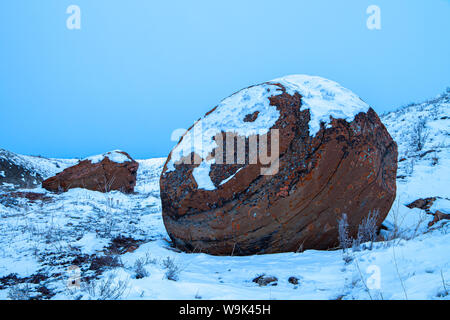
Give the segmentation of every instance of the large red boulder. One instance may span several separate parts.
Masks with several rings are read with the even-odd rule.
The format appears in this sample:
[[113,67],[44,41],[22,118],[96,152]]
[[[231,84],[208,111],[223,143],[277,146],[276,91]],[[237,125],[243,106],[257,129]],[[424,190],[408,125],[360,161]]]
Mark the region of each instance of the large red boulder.
[[358,226],[371,211],[378,210],[378,227],[385,218],[394,200],[396,191],[397,146],[373,109],[351,92],[332,81],[317,77],[297,75],[282,78],[244,89],[227,98],[193,125],[183,136],[169,155],[160,178],[161,199],[165,226],[175,246],[189,252],[202,252],[218,255],[243,255],[295,251],[303,249],[328,249],[338,246],[338,220],[346,213],[351,237],[356,235]]
[[136,178],[139,164],[130,157],[126,152],[120,151],[114,151],[101,155],[91,157],[81,161],[76,165],[68,168],[54,176],[42,182],[43,188],[55,192],[64,192],[74,188],[82,188],[95,191],[106,192],[117,190],[126,193],[132,193],[136,184]]

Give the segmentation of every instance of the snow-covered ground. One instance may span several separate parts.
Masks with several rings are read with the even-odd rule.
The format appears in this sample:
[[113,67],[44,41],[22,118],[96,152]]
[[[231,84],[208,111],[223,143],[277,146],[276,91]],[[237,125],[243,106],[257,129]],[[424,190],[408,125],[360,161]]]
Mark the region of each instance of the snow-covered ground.
[[[0,197],[0,299],[38,298],[47,299],[343,299],[449,299],[450,281],[449,224],[446,220],[427,227],[433,217],[419,209],[409,209],[405,205],[419,198],[439,197],[431,209],[450,214],[450,159],[449,144],[450,102],[448,94],[425,103],[409,106],[383,116],[382,120],[399,146],[399,165],[397,185],[398,196],[384,225],[389,229],[382,232],[387,240],[375,243],[372,250],[349,251],[344,255],[342,250],[330,251],[307,250],[301,253],[288,253],[239,257],[220,257],[197,253],[190,254],[179,252],[171,246],[162,221],[159,194],[159,178],[165,158],[141,160],[135,195],[126,195],[119,192],[101,193],[76,188],[64,194],[52,194],[42,189],[22,190],[43,193],[48,199],[34,201],[18,198]],[[42,176],[48,177],[71,164],[72,160],[51,160],[18,156],[23,161],[29,160]],[[266,286],[260,286],[251,280],[263,274],[278,279]],[[424,142],[418,147],[422,137]]]

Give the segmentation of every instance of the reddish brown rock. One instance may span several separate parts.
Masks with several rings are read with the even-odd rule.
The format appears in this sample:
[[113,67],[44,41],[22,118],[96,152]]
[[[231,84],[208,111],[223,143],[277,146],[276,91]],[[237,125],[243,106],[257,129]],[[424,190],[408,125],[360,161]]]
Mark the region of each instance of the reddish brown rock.
[[431,227],[438,222],[442,220],[450,220],[450,214],[446,214],[441,212],[442,211],[437,210],[433,215],[434,217],[432,221],[428,223],[428,227]]
[[139,164],[130,157],[127,153],[120,151],[116,151],[100,156],[91,158],[81,161],[76,165],[68,168],[55,176],[43,181],[42,186],[49,191],[58,192],[64,192],[74,188],[82,188],[95,191],[106,192],[117,190],[126,193],[132,193],[136,184],[136,177]]
[[428,197],[430,198],[418,199],[407,205],[406,206],[411,209],[417,208],[427,211],[425,212],[429,212],[429,210],[437,198],[435,197]]
[[[357,227],[370,211],[379,210],[378,227],[385,218],[395,198],[396,188],[397,146],[373,109],[358,113],[352,121],[331,118],[329,126],[322,124],[316,134],[310,133],[311,109],[302,108],[303,96],[298,93],[289,93],[285,86],[278,83],[281,94],[269,97],[270,105],[276,107],[280,115],[271,129],[279,129],[279,171],[273,175],[261,175],[262,163],[250,164],[247,147],[245,164],[212,164],[209,174],[215,190],[202,189],[192,173],[199,164],[186,164],[179,161],[170,169],[172,153],[168,157],[160,179],[161,196],[164,222],[169,235],[177,248],[190,252],[202,252],[218,255],[242,255],[296,251],[302,249],[328,249],[338,246],[338,221],[345,212],[348,218],[350,235],[356,236]],[[243,121],[257,121],[260,116],[256,113],[248,112]],[[207,116],[213,115],[217,112],[214,108]],[[194,159],[200,156],[193,153],[189,156]],[[245,137],[247,143],[250,137]]]

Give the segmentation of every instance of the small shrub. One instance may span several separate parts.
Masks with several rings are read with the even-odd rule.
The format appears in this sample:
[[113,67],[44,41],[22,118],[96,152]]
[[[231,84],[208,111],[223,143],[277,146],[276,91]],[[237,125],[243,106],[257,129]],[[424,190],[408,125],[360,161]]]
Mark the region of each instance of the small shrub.
[[341,218],[338,222],[339,244],[343,251],[343,259],[345,263],[346,264],[352,261],[352,258],[348,251],[352,244],[352,240],[349,236],[348,229],[349,227],[347,219],[347,215],[344,213]]
[[414,125],[411,138],[411,145],[416,151],[420,151],[423,150],[425,144],[428,138],[429,134],[429,132],[426,126],[427,122],[425,118],[419,118],[418,122]]
[[441,278],[442,282],[443,290],[439,292],[437,296],[443,298],[443,297],[447,297],[449,294],[448,288],[447,287],[448,285],[445,280],[442,269],[441,271]]
[[348,229],[349,225],[348,224],[347,215],[344,213],[341,218],[338,222],[339,242],[340,246],[343,250],[345,252],[351,246],[352,242],[350,238],[348,233]]
[[24,284],[15,285],[10,288],[7,294],[7,297],[12,300],[31,300],[32,298],[32,289],[28,283],[24,283]]
[[90,298],[98,300],[118,300],[122,298],[125,292],[129,286],[129,281],[125,280],[116,280],[116,274],[110,274],[105,280],[97,281],[92,281],[82,286],[82,290],[89,294]]
[[359,248],[361,243],[369,242],[368,250],[372,250],[373,244],[376,240],[377,236],[377,222],[379,215],[379,210],[375,210],[371,212],[370,211],[368,216],[364,218],[360,225],[358,227],[358,232],[356,241]]
[[406,163],[405,168],[405,173],[408,175],[412,175],[414,173],[415,161],[412,157],[408,163]]
[[177,265],[176,265],[173,259],[169,257],[167,257],[162,263],[163,267],[167,270],[165,274],[165,278],[169,279],[167,280],[177,281],[179,277],[179,272],[180,274],[181,268]]
[[348,227],[347,214],[344,213],[341,218],[338,222],[339,241],[339,245],[342,249],[342,260],[343,258],[345,264],[347,264],[353,260],[353,259],[348,250],[352,244],[352,241],[348,233]]
[[142,259],[140,258],[135,261],[134,269],[135,273],[135,278],[137,279],[141,279],[146,277],[150,275],[149,274],[147,270],[145,268],[145,261]]
[[377,236],[377,222],[379,215],[378,209],[368,213],[368,216],[364,218],[360,225],[358,227],[358,231],[356,239],[351,239],[349,235],[349,225],[347,219],[347,215],[343,214],[341,218],[338,222],[339,242],[340,246],[343,251],[343,259],[345,263],[350,263],[353,259],[349,253],[349,248],[352,248],[352,252],[356,252],[361,250],[361,244],[369,242],[368,250],[372,250],[373,244],[376,240]]

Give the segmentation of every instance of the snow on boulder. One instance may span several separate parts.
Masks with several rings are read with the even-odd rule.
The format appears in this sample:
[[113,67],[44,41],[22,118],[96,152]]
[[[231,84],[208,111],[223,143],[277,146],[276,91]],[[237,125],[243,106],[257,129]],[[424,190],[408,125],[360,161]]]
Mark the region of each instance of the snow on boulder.
[[122,151],[118,150],[113,150],[115,151],[108,152],[104,154],[92,156],[85,159],[83,160],[89,160],[92,164],[96,164],[101,162],[106,158],[113,162],[121,164],[133,160],[128,154]]
[[161,197],[165,227],[175,246],[183,250],[222,255],[244,255],[295,251],[303,249],[327,249],[338,246],[338,220],[346,213],[351,237],[356,234],[358,225],[374,210],[378,212],[378,226],[384,220],[394,200],[396,191],[397,146],[373,109],[349,90],[330,80],[306,75],[292,75],[244,89],[225,99],[190,128],[169,155],[160,178]]
[[130,157],[126,152],[116,150],[104,154],[91,157],[82,160],[76,165],[68,168],[55,176],[43,181],[42,186],[49,191],[60,192],[64,192],[74,188],[83,188],[95,191],[106,192],[117,190],[126,193],[132,193],[136,184],[136,178],[139,164]]

